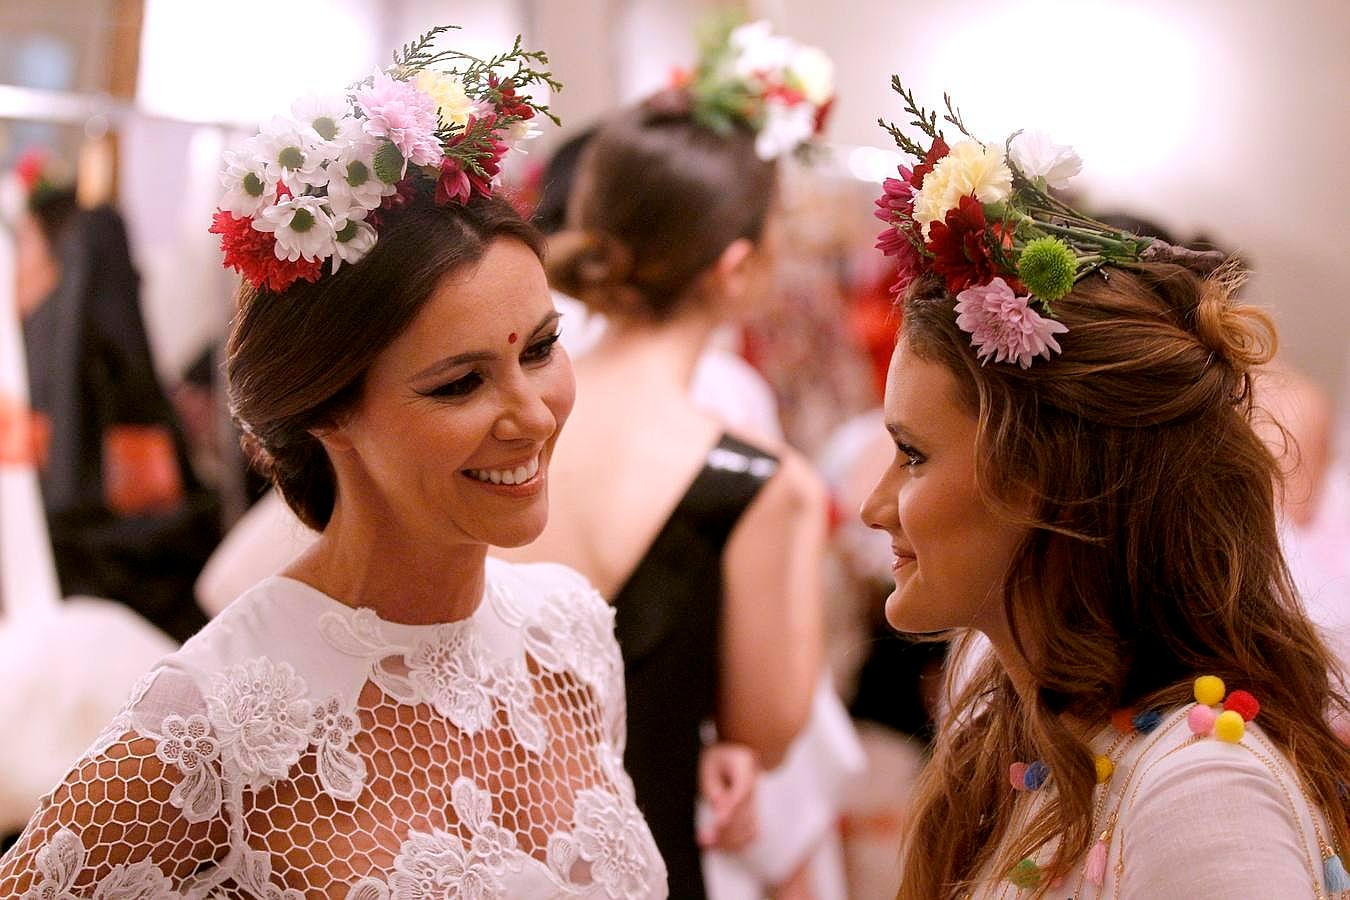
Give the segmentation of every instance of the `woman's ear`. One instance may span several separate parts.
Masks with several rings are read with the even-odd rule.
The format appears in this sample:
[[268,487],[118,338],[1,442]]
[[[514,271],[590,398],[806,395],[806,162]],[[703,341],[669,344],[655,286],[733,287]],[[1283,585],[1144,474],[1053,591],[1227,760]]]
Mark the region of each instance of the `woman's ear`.
[[754,243],[747,238],[738,238],[730,243],[722,252],[712,267],[711,274],[714,281],[724,296],[738,298],[745,293],[751,282],[751,264],[755,249]]
[[351,449],[352,443],[351,437],[347,432],[346,424],[333,422],[308,429],[308,433],[322,444],[330,455]]

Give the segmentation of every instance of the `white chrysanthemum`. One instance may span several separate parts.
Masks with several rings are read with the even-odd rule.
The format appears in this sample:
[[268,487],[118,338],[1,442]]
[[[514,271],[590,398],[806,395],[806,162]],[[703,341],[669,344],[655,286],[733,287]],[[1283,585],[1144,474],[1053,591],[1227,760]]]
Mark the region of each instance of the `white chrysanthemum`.
[[413,84],[418,90],[432,98],[436,105],[439,122],[444,127],[464,127],[470,116],[475,114],[476,108],[473,100],[468,96],[461,80],[449,74],[430,69],[423,69],[414,79]]
[[824,104],[834,95],[834,68],[829,56],[817,47],[804,45],[797,47],[790,64],[790,71],[808,102],[818,107]]
[[273,118],[251,142],[252,149],[293,193],[302,194],[308,186],[320,187],[327,183],[328,175],[324,165],[332,148],[327,142],[320,140],[311,127],[280,116]]
[[279,202],[265,209],[253,223],[255,230],[274,233],[276,239],[275,252],[278,259],[294,261],[302,257],[308,260],[325,259],[334,254],[336,229],[329,211],[324,205],[324,198],[309,196],[299,196]]
[[332,258],[332,272],[336,273],[342,262],[355,263],[364,257],[376,243],[377,237],[375,229],[367,223],[355,218],[345,220],[341,219],[335,221],[334,252]]
[[383,199],[396,191],[396,184],[385,183],[375,175],[375,155],[381,141],[367,134],[358,120],[350,119],[342,122],[337,142],[342,146],[337,156],[328,166],[329,177],[327,191],[330,209],[335,219],[351,218],[360,219],[369,211],[379,207]]
[[1049,188],[1059,190],[1067,188],[1070,180],[1082,171],[1082,160],[1070,146],[1054,143],[1045,132],[1034,131],[1020,133],[1014,137],[1009,146],[1009,158],[1029,179],[1044,178]]
[[225,151],[224,155],[225,167],[220,179],[226,189],[218,207],[238,217],[254,217],[264,208],[277,200],[277,175],[262,158],[254,154]]
[[996,203],[1007,199],[1011,195],[1012,175],[998,147],[982,147],[977,141],[968,140],[957,143],[943,159],[924,177],[922,188],[915,196],[913,219],[921,225],[926,240],[931,222],[944,220],[948,212],[957,207],[962,197],[972,195],[983,204]]
[[763,123],[756,137],[755,147],[757,155],[764,160],[773,160],[792,151],[811,138],[815,130],[815,109],[811,105],[800,103],[791,106],[771,98],[765,103]]
[[503,136],[504,142],[510,150],[519,152],[522,156],[529,154],[523,145],[539,136],[541,132],[535,125],[533,119],[519,120],[507,127]]
[[795,43],[791,39],[773,34],[772,25],[765,19],[739,26],[732,31],[729,37],[729,44],[737,52],[732,71],[739,77],[748,78],[761,73],[775,73],[787,68],[794,53]]

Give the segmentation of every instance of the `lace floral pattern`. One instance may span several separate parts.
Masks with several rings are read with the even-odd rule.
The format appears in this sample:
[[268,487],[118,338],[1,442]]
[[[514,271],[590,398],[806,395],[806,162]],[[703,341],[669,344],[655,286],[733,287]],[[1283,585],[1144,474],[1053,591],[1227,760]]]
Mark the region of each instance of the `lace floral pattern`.
[[[87,853],[78,836],[70,829],[62,829],[35,855],[38,877],[33,886],[24,896],[24,900],[76,900],[77,896],[73,891],[76,880],[86,865]],[[93,900],[172,900],[177,897],[163,873],[152,863],[143,861],[135,864],[120,864],[113,867],[111,872],[99,882],[92,895]]]
[[664,896],[664,866],[636,806],[611,724],[622,719],[622,671],[608,606],[575,586],[576,575],[546,568],[509,591],[489,578],[488,599],[469,620],[436,627],[390,626],[368,611],[310,607],[309,617],[286,620],[280,613],[303,601],[293,587],[264,596],[234,620],[250,629],[220,634],[228,613],[211,624],[217,634],[187,646],[137,687],[132,700],[57,791],[9,856],[0,859],[0,895],[35,900],[169,900],[180,897],[297,900],[318,894],[356,900],[535,897],[623,900]]
[[335,799],[353,801],[360,796],[366,777],[365,761],[354,751],[353,742],[359,730],[359,722],[354,710],[346,708],[340,698],[336,696],[314,707],[310,732],[310,741],[317,750],[317,773],[324,790]]
[[588,789],[576,797],[573,832],[555,834],[548,844],[549,867],[561,878],[566,878],[579,860],[589,863],[592,882],[603,887],[608,897],[617,898],[639,898],[646,892],[648,873],[653,869],[655,849],[643,839],[647,828],[634,806],[621,804],[615,796]]
[[198,714],[185,718],[171,713],[162,724],[163,733],[156,744],[156,756],[163,762],[177,766],[183,777],[174,787],[169,801],[183,811],[189,822],[206,821],[217,813],[222,801],[221,781],[213,764],[220,756],[220,744],[211,732],[211,724],[205,716]]
[[227,756],[227,762],[254,787],[259,787],[271,780],[285,777],[309,743],[309,732],[312,704],[307,698],[305,683],[288,663],[277,663],[265,658],[256,658],[231,668],[213,678],[213,689],[207,700],[210,718]]

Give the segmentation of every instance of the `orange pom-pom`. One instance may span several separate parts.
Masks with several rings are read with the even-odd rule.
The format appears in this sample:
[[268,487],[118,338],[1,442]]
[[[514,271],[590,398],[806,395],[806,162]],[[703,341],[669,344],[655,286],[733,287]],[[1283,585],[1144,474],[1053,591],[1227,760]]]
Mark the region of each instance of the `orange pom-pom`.
[[1135,713],[1134,708],[1127,708],[1114,711],[1110,718],[1111,724],[1116,731],[1121,734],[1131,734],[1135,729],[1133,721]]
[[1235,690],[1230,693],[1224,702],[1223,706],[1226,711],[1230,710],[1238,713],[1245,721],[1250,722],[1256,717],[1260,709],[1260,704],[1252,694],[1243,690]]

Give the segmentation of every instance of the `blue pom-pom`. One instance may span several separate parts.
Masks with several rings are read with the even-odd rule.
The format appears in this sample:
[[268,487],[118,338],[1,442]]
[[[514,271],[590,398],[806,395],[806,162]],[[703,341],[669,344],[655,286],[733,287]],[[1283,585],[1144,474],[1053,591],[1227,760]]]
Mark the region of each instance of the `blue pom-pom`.
[[1333,895],[1339,892],[1350,891],[1350,875],[1347,871],[1339,855],[1334,855],[1324,859],[1324,878],[1327,891]]
[[1027,790],[1037,790],[1044,784],[1048,777],[1050,771],[1048,765],[1041,761],[1037,760],[1028,765],[1024,779],[1024,784]]
[[1154,707],[1137,713],[1132,719],[1132,723],[1137,731],[1143,734],[1148,734],[1157,728],[1163,719],[1163,711]]

